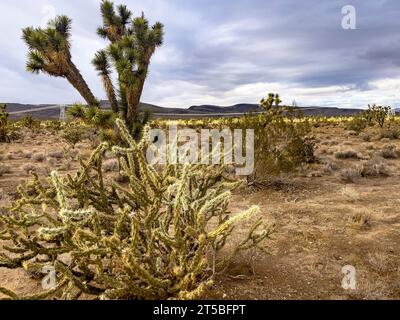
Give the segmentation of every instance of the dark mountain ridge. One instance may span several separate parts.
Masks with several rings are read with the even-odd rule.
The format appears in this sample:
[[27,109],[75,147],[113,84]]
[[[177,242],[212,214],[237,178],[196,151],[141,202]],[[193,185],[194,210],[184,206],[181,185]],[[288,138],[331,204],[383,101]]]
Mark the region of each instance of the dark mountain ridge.
[[[185,118],[192,117],[206,117],[209,113],[211,117],[216,114],[223,116],[233,116],[237,114],[241,114],[253,112],[258,112],[262,111],[258,104],[247,104],[245,103],[228,106],[206,105],[192,106],[186,109],[182,108],[165,108],[152,104],[142,103],[140,107],[142,111],[147,110],[151,112],[154,118],[177,118],[181,117]],[[11,115],[11,119],[17,119],[29,115],[39,119],[57,119],[59,116],[59,110],[58,108],[34,111],[38,109],[54,106],[56,104],[41,104],[37,105],[31,104],[7,103],[7,110]],[[348,116],[357,114],[361,112],[361,109],[351,109],[313,106],[311,107],[301,107],[297,108],[306,116]],[[100,106],[104,109],[108,109],[110,104],[106,101],[102,101]],[[29,111],[24,113],[19,113],[22,111]]]

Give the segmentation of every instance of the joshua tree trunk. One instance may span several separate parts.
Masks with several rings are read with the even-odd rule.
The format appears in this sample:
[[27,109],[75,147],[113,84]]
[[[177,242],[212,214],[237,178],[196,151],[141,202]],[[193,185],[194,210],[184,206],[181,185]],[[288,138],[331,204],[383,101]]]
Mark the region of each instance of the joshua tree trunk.
[[85,100],[89,106],[98,106],[99,102],[94,96],[81,74],[77,67],[71,62],[69,65],[68,71],[66,75],[67,80],[72,84],[74,88],[78,91]]
[[127,102],[128,106],[127,111],[126,122],[129,128],[132,128],[134,122],[138,112],[141,97],[145,81],[147,74],[147,67],[143,67],[136,81],[135,86],[127,88]]
[[120,110],[121,119],[126,120],[127,114],[127,94],[125,85],[124,85],[120,79],[119,80],[119,94],[121,103]]
[[109,76],[107,75],[103,75],[102,78],[104,87],[113,112],[117,113],[119,112],[119,108],[117,100],[115,94],[115,92],[113,84]]

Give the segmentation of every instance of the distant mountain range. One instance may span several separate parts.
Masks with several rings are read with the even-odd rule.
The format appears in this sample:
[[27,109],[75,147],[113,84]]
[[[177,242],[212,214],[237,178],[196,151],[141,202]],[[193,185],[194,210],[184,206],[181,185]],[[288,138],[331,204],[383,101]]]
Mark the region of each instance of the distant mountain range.
[[[166,108],[158,106],[152,104],[142,103],[140,107],[141,110],[147,110],[151,112],[154,118],[181,118],[214,116],[233,116],[237,114],[242,114],[252,112],[257,112],[262,111],[257,104],[238,104],[230,106],[204,105],[196,106],[192,106],[186,109],[180,108]],[[55,105],[47,104],[36,105],[30,104],[7,103],[7,112],[11,113],[11,119],[17,119],[30,114],[35,118],[44,119],[57,119],[59,116],[59,109],[48,109],[35,111],[35,109],[41,109]],[[326,107],[310,106],[312,107],[297,108],[301,110],[305,116],[345,116],[354,115],[360,113],[361,109],[330,108]],[[102,101],[101,106],[105,109],[109,108],[109,105],[107,101]],[[27,110],[30,112],[14,114],[16,112],[24,111]],[[400,113],[400,108],[395,111]]]

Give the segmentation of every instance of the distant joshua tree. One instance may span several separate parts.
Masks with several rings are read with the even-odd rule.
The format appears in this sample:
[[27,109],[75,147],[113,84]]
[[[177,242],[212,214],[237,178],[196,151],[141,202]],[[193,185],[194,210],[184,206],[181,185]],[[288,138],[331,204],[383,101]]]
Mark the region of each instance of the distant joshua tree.
[[[113,111],[120,114],[130,129],[134,128],[138,120],[138,110],[144,85],[148,72],[151,59],[157,47],[161,46],[163,41],[163,25],[158,22],[151,27],[143,12],[140,17],[132,18],[132,12],[124,5],[114,6],[113,1],[103,0],[100,7],[103,25],[97,29],[98,35],[110,41],[109,46],[105,49],[97,52],[92,62],[102,80],[104,88]],[[29,27],[23,30],[23,39],[28,46],[29,50],[27,66],[28,71],[36,73],[43,72],[53,76],[66,78],[80,93],[89,106],[98,106],[99,102],[94,96],[77,68],[71,60],[70,47],[70,40],[71,19],[65,16],[59,16],[50,21],[46,29]],[[111,75],[113,66],[117,73],[118,93],[111,79]]]
[[260,103],[261,108],[267,111],[270,111],[274,106],[277,108],[278,108],[282,101],[280,98],[279,94],[269,93],[268,96],[268,98],[263,98]]

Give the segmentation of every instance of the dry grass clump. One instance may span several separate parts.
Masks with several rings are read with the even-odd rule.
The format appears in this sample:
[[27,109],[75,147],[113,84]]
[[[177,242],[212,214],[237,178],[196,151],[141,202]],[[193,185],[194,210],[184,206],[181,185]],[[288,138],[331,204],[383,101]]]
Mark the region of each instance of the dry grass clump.
[[385,253],[381,252],[377,252],[371,253],[371,252],[367,254],[367,261],[370,268],[374,271],[379,274],[382,274],[386,272],[390,269],[391,260],[389,256]]
[[360,177],[360,173],[358,169],[354,168],[345,168],[339,172],[338,177],[339,177],[341,181],[348,183],[354,183],[356,179]]
[[72,163],[69,161],[68,161],[64,163],[65,164],[61,166],[60,170],[69,171],[72,169]]
[[32,172],[36,171],[36,166],[31,163],[28,163],[24,164],[21,168],[26,174],[30,174]]
[[79,144],[78,142],[75,146],[75,150],[78,149],[78,150],[81,149],[86,149],[88,147],[85,143],[81,142]]
[[357,191],[353,188],[349,186],[344,186],[340,191],[341,194],[350,201],[355,201],[359,200],[359,195]]
[[353,225],[354,225],[361,228],[366,228],[371,226],[371,215],[368,213],[358,212],[352,215],[351,215],[350,219]]
[[42,153],[36,153],[32,155],[32,160],[36,162],[41,162],[45,161],[46,158],[44,154]]
[[9,165],[1,164],[0,169],[0,177],[4,175],[5,174],[11,173],[11,171],[12,171],[10,166]]
[[48,166],[43,166],[40,171],[41,171],[41,175],[42,173],[45,177],[46,176],[50,175],[51,171],[52,171],[50,167]]
[[49,151],[48,153],[48,157],[57,159],[58,160],[62,159],[63,157],[64,159],[64,152],[62,151]]
[[400,131],[397,129],[386,129],[382,131],[381,131],[380,135],[380,139],[387,139],[392,140],[399,139],[400,137]]
[[71,149],[70,151],[69,149],[68,156],[71,157],[69,158],[76,159],[79,154],[79,150],[77,149]]
[[57,166],[58,162],[55,158],[49,158],[47,161],[49,165],[53,167]]
[[355,150],[349,149],[350,150],[340,151],[339,151],[335,153],[335,157],[338,159],[359,159],[358,154]]
[[390,175],[389,169],[388,168],[386,164],[382,161],[376,158],[375,158],[371,160],[363,163],[360,169],[360,175],[363,177],[386,177]]
[[388,146],[384,146],[384,147],[378,154],[382,157],[386,159],[397,159],[399,155],[399,151],[395,148],[397,147],[393,145],[386,145]]
[[370,142],[371,140],[371,136],[368,134],[363,132],[359,135],[361,139],[365,142]]
[[372,143],[363,143],[362,146],[367,150],[374,150],[375,147],[374,146]]
[[26,159],[31,159],[32,157],[32,152],[28,151],[24,151],[23,150],[22,157]]
[[327,159],[324,163],[322,170],[325,174],[331,174],[335,171],[339,169],[339,167],[336,162],[328,160]]

